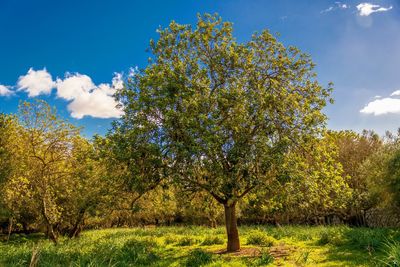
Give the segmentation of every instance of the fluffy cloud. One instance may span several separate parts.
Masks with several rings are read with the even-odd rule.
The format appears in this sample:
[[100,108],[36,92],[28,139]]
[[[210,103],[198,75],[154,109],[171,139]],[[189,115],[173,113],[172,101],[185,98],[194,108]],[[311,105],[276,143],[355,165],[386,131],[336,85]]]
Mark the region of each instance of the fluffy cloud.
[[[72,117],[80,119],[85,116],[89,116],[97,118],[116,118],[122,116],[122,111],[116,108],[118,103],[114,100],[113,96],[117,90],[123,88],[123,80],[122,74],[116,73],[113,78],[111,84],[106,83],[97,85],[93,83],[92,79],[88,75],[66,73],[65,79],[58,78],[54,82],[50,73],[46,69],[40,70],[35,70],[30,68],[26,75],[20,76],[17,83],[18,91],[23,91],[27,92],[29,97],[35,97],[44,94],[50,94],[55,87],[57,97],[67,100],[69,103],[67,107],[70,112]],[[13,93],[7,86],[0,85],[0,96],[9,95]]]
[[360,3],[360,4],[356,6],[359,15],[362,16],[368,16],[374,13],[379,12],[383,12],[391,10],[393,8],[392,6],[388,7],[382,7],[382,6],[369,3]]
[[346,4],[339,2],[335,2],[335,5],[333,6],[331,6],[326,9],[321,11],[321,14],[326,13],[340,9],[346,9],[350,8],[350,6]]
[[364,108],[360,110],[361,113],[368,114],[372,114],[376,116],[387,114],[400,114],[400,100],[399,98],[395,98],[396,96],[400,96],[400,90],[399,90],[392,92],[391,97],[381,98],[374,100],[367,104]]
[[46,69],[36,71],[30,68],[27,74],[19,77],[17,84],[18,90],[26,91],[29,97],[34,97],[38,96],[42,94],[50,94],[55,85],[54,81],[52,80],[52,76],[48,73]]
[[11,89],[10,91],[10,86],[1,85],[0,83],[0,96],[9,96],[13,95],[14,92]]
[[57,96],[71,102],[69,103],[67,108],[71,112],[71,116],[75,118],[80,119],[86,116],[90,116],[98,118],[114,118],[122,116],[122,111],[116,108],[118,103],[114,100],[113,95],[117,89],[123,88],[122,74],[116,74],[113,79],[111,84],[105,84],[95,85],[89,76],[80,74],[79,73],[73,74],[68,73],[64,79],[57,79],[56,85],[57,91]]
[[400,90],[397,90],[393,92],[390,96],[400,96]]

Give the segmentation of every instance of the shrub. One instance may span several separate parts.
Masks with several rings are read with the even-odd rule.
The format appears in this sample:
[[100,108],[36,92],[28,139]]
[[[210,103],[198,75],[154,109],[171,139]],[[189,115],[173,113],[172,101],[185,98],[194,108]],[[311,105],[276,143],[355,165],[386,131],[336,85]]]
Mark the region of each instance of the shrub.
[[339,231],[331,230],[327,229],[320,232],[318,241],[317,242],[318,245],[324,245],[328,244],[339,245],[343,244],[344,241],[343,240],[342,233]]
[[206,246],[220,244],[224,244],[224,239],[220,238],[222,237],[214,236],[207,236],[203,241],[201,244],[202,246]]
[[321,233],[317,243],[319,244],[317,245],[325,245],[329,243],[330,243],[331,239],[331,236],[329,232],[328,231],[324,231],[322,232]]
[[258,230],[256,231],[252,231],[247,237],[247,245],[254,245],[270,247],[274,244],[276,240],[274,238],[267,235],[263,232]]
[[191,267],[198,267],[203,266],[212,262],[213,260],[212,258],[212,254],[201,249],[196,249],[192,251],[191,251],[186,261],[186,266]]

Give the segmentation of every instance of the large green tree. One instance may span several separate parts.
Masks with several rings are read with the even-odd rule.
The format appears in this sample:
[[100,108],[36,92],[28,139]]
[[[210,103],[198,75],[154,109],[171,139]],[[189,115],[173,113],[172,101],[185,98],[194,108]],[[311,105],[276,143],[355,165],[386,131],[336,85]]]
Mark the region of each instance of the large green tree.
[[324,88],[317,82],[310,57],[294,47],[287,48],[266,30],[253,35],[246,43],[238,43],[232,33],[232,24],[221,20],[217,15],[199,16],[196,27],[172,22],[169,27],[158,31],[159,37],[157,41],[150,41],[151,61],[145,70],[137,73],[117,95],[125,113],[114,129],[119,135],[121,142],[132,139],[149,150],[143,155],[151,155],[150,159],[160,168],[169,170],[181,186],[197,191],[205,190],[224,206],[228,241],[227,250],[231,252],[240,249],[235,208],[238,201],[255,188],[267,184],[275,169],[283,160],[284,154],[300,140],[319,134],[326,118],[321,110],[329,99],[331,87]]

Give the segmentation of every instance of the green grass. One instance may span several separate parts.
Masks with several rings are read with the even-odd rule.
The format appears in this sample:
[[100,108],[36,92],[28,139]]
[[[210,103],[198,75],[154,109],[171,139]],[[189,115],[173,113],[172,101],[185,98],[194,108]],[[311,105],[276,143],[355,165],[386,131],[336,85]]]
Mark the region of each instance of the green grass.
[[55,246],[41,235],[13,235],[9,242],[0,243],[0,266],[29,266],[31,259],[32,253],[37,252],[37,258],[38,266],[214,266],[399,266],[400,248],[400,230],[390,229],[380,229],[352,228],[344,226],[327,227],[287,226],[283,227],[261,226],[244,226],[239,229],[240,233],[242,248],[249,251],[260,250],[259,255],[249,254],[242,255],[222,254],[215,253],[225,248],[225,232],[223,227],[213,229],[202,227],[188,226],[190,227],[173,227],[112,229],[85,231],[80,238],[72,240],[61,238],[59,245]]

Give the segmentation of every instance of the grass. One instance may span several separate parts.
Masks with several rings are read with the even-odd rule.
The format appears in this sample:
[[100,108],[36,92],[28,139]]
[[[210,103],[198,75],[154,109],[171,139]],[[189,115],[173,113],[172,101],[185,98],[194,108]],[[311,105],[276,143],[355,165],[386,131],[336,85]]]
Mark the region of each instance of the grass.
[[190,226],[191,227],[167,227],[95,230],[85,231],[79,239],[70,240],[66,238],[62,238],[59,245],[55,246],[41,235],[35,234],[27,236],[23,235],[13,235],[9,242],[0,243],[0,266],[29,266],[32,257],[37,266],[179,266],[315,266],[400,266],[400,230],[392,229],[380,229],[352,228],[344,226],[325,227],[289,226],[282,227],[262,226],[253,227],[245,226],[239,229],[243,251],[252,251],[244,254],[217,254],[226,246],[224,228],[210,229],[211,228]]

